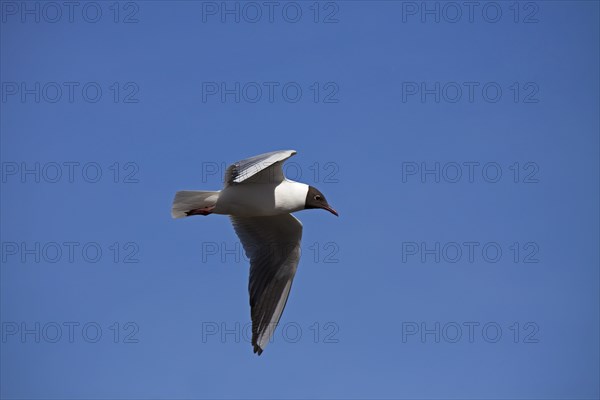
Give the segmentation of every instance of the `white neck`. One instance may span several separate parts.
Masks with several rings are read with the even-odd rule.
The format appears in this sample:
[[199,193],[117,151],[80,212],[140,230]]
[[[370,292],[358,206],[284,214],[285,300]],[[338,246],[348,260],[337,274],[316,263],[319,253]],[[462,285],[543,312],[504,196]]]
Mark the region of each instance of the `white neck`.
[[309,185],[285,179],[275,190],[275,202],[276,208],[282,211],[292,212],[301,210],[305,208],[306,197],[309,189]]

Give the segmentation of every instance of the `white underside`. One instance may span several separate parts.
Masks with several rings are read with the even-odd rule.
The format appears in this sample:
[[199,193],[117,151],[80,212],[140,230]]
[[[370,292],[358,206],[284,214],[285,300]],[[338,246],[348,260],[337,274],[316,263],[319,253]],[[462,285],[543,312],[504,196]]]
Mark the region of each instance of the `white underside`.
[[244,183],[227,186],[220,192],[214,212],[215,213],[242,217],[265,216],[270,216],[294,212],[304,209],[309,186],[305,184],[288,180],[284,180],[280,183]]

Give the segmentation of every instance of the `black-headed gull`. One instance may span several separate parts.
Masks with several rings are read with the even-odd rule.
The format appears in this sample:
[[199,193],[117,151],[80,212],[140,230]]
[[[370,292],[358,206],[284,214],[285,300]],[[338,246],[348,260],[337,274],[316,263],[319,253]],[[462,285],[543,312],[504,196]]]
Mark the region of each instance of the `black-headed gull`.
[[300,257],[300,243],[302,235],[302,223],[289,213],[306,209],[320,208],[328,211],[337,216],[338,214],[328,203],[324,195],[314,187],[286,179],[282,167],[285,160],[296,154],[295,150],[286,150],[267,153],[237,162],[227,168],[224,181],[224,188],[220,191],[180,191],[176,193],[172,208],[172,218],[179,218],[196,215],[222,214],[230,216],[235,231],[240,239],[251,264],[250,269],[249,289],[252,324],[252,343],[255,353],[261,354],[272,336],[285,307]]

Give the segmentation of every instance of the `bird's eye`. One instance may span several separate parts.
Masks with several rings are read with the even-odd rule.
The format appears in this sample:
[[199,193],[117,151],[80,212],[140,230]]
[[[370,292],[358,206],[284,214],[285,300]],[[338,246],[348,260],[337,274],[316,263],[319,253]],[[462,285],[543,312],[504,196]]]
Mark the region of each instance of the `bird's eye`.
[[320,195],[316,195],[315,194],[314,199],[318,201],[319,200],[321,200],[321,196]]

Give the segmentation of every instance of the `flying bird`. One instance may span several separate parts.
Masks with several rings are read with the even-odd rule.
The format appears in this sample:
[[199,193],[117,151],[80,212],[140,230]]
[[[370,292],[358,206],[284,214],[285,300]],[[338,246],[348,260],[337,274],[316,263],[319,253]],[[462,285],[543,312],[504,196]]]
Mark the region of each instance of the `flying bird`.
[[252,342],[254,353],[261,354],[272,336],[285,307],[300,258],[300,245],[303,227],[301,222],[290,213],[306,209],[325,209],[338,217],[338,213],[328,203],[324,195],[314,187],[287,179],[284,175],[283,162],[297,153],[293,150],[283,150],[258,155],[235,163],[229,166],[225,172],[223,189],[219,191],[180,191],[176,193],[171,212],[173,219],[199,215],[205,216],[212,214],[228,215],[250,261],[249,291],[252,323]]

